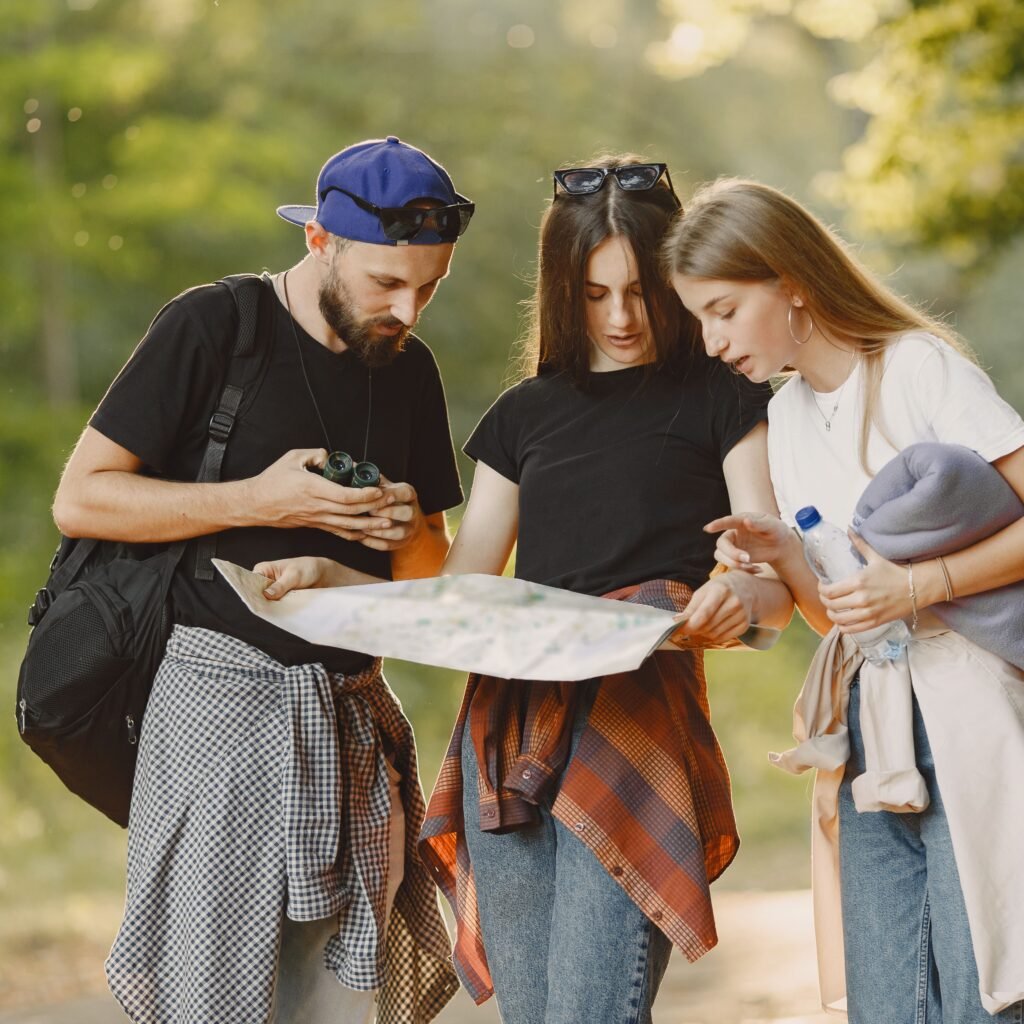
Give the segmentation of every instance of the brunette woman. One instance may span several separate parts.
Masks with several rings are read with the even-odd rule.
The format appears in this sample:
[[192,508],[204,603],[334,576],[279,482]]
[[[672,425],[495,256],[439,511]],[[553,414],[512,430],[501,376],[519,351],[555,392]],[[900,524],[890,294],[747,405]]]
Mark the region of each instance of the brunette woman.
[[751,622],[784,625],[792,602],[780,583],[732,572],[709,582],[715,542],[700,526],[732,508],[774,509],[767,473],[764,414],[769,389],[734,377],[694,347],[695,325],[659,276],[658,244],[679,206],[665,166],[622,155],[554,173],[554,198],[541,223],[530,376],[501,395],[478,425],[464,449],[477,463],[469,505],[445,566],[445,573],[501,573],[516,543],[516,577],[584,593],[679,610],[688,649],[656,654],[637,671],[580,684],[537,684],[471,676],[444,765],[427,811],[420,850],[453,907],[459,924],[454,963],[478,1003],[495,991],[505,1024],[576,1024],[580,1021],[647,1022],[673,945],[694,961],[717,942],[707,886],[730,864],[738,845],[726,767],[710,724],[700,645],[738,636]]

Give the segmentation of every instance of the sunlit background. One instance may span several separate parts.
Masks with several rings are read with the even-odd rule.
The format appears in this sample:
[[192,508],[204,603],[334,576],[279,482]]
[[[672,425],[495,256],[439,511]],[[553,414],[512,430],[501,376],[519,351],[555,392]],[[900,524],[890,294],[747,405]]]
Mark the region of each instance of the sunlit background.
[[[58,539],[48,509],[61,467],[86,417],[161,305],[184,288],[234,272],[284,269],[302,254],[301,234],[273,215],[278,204],[313,201],[315,174],[326,156],[359,139],[395,134],[441,159],[479,211],[421,328],[443,369],[457,446],[510,378],[533,268],[538,221],[551,193],[550,170],[608,151],[630,150],[667,163],[683,201],[699,182],[724,174],[755,177],[788,191],[843,231],[874,269],[963,332],[1012,404],[1024,409],[1020,282],[1024,268],[1024,5],[1014,0],[489,0],[291,0],[5,0],[0,35],[0,367],[0,652],[8,711],[0,723],[0,1015],[102,990],[101,960],[116,928],[123,886],[124,834],[68,794],[19,741],[13,711],[17,669],[27,636],[25,613]],[[732,768],[743,847],[721,888],[792,891],[808,884],[806,841],[810,784],[770,770],[765,753],[788,744],[791,707],[814,641],[800,625],[770,654],[720,654],[711,659],[713,713]],[[394,663],[387,671],[418,731],[425,786],[433,781],[462,685],[456,674]]]

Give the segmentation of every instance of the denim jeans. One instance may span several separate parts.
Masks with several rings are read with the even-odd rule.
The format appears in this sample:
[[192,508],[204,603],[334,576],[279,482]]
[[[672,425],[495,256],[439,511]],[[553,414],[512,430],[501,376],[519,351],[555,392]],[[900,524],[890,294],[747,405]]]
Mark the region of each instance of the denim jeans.
[[[464,806],[467,842],[477,886],[483,938],[503,1024],[578,1024],[588,1020],[604,1024],[651,1024],[651,1009],[671,953],[671,942],[651,923],[575,834],[553,819],[549,807],[539,807],[540,822],[500,835],[480,832],[476,756],[467,733],[463,746]],[[571,750],[575,750],[593,695],[586,693],[575,718]]]
[[856,681],[851,688],[848,720],[851,750],[839,796],[841,882],[849,1024],[990,1024],[994,1021],[1020,1024],[1024,1018],[1024,1003],[1015,1004],[993,1017],[983,1009],[966,911],[932,754],[917,700],[913,703],[916,762],[928,789],[931,804],[921,813],[856,812],[852,796],[852,781],[864,771],[864,749],[859,724],[860,688]]

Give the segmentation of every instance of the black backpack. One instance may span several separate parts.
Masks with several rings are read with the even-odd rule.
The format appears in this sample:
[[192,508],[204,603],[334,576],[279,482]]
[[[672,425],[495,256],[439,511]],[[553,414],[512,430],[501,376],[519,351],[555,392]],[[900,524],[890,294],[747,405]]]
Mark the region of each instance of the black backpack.
[[[18,678],[16,713],[20,736],[54,771],[68,788],[121,826],[127,826],[138,744],[147,700],[173,624],[169,598],[171,580],[189,542],[183,541],[166,546],[61,537],[46,586],[37,592],[28,620],[32,630]],[[245,393],[254,394],[266,372],[268,346],[256,330],[261,305],[272,297],[271,288],[256,275],[237,275],[218,282],[229,287],[238,311],[238,329],[219,402],[209,424],[209,438],[197,482],[219,481],[226,445]],[[212,580],[215,535],[198,539],[195,577]]]

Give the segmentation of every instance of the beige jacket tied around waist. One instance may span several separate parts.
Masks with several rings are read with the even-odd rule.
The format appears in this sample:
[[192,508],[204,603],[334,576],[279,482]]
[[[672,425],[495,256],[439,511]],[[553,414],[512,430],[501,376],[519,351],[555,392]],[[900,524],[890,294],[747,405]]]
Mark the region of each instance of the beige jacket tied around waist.
[[[854,641],[833,629],[820,643],[793,711],[796,748],[769,757],[778,767],[795,774],[817,768],[812,807],[812,884],[821,999],[826,1012],[845,1013],[846,996],[839,872],[838,794],[849,752],[847,716],[850,683],[860,669],[866,757],[869,738],[881,757],[905,755],[907,738],[906,695],[913,691],[923,716],[948,819],[954,854],[963,890],[984,1008],[993,1015],[1024,997],[1024,672],[947,628],[925,613],[903,660],[881,667],[865,662]],[[884,790],[887,773],[899,793],[914,793],[916,769],[901,764],[896,771],[876,773]],[[867,706],[871,691],[892,699],[893,716],[873,712]],[[901,810],[914,809],[914,797]]]

